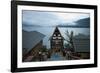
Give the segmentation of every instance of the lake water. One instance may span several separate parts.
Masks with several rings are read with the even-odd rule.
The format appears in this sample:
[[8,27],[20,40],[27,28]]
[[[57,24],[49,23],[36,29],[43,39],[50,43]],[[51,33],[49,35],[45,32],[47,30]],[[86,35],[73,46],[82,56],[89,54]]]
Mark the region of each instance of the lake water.
[[50,60],[49,58],[50,61],[59,60],[64,60],[64,57],[62,56],[58,53],[53,53],[51,56]]
[[[29,31],[37,31],[45,35],[44,40],[43,38],[43,43],[49,50],[50,46],[50,39],[49,41],[50,35],[51,37],[55,29],[55,27],[25,27],[22,29]],[[90,31],[90,29],[88,28],[70,28],[66,27],[68,28],[62,27],[58,27],[58,29],[59,29],[62,36],[66,39],[67,37],[65,34],[68,29],[69,32],[73,31],[74,33],[74,35],[78,35],[80,33],[87,35],[89,35]],[[65,42],[65,41],[64,40],[64,42]]]

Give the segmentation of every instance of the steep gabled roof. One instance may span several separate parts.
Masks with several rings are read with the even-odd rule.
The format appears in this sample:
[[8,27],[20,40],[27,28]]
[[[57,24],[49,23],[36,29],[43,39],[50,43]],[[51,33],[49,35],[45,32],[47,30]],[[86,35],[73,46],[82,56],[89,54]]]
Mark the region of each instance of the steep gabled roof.
[[62,35],[61,34],[59,30],[57,26],[54,31],[53,35],[58,33],[58,34]]
[[49,39],[52,39],[53,35],[56,34],[60,34],[60,35],[62,38],[63,40],[64,38],[61,34],[58,28],[59,27],[56,27],[52,35]]
[[35,31],[30,31],[32,32],[24,31],[23,29],[22,34],[22,47],[26,49],[28,50],[26,51],[30,51],[34,46],[35,48],[35,44],[36,46],[45,36],[45,35],[39,32]]
[[90,37],[82,34],[78,34],[80,35],[77,35],[73,37],[73,41],[75,49],[75,52],[90,52]]

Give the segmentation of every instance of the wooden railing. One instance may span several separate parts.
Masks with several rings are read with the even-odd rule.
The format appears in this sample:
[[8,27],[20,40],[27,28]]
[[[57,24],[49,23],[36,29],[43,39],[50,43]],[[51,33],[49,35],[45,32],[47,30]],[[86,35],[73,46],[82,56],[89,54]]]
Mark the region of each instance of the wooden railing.
[[73,52],[68,52],[67,53],[68,59],[71,60],[71,59],[74,60],[72,59],[78,60],[76,59],[81,59],[81,57],[75,55],[76,54],[78,54],[74,52],[74,53],[73,55]]

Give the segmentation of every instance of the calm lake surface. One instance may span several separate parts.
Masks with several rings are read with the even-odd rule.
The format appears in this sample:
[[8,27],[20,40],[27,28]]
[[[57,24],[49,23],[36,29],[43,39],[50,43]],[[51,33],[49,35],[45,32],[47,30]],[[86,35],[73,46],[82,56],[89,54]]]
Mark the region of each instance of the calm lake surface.
[[[45,36],[43,40],[43,45],[45,45],[49,50],[50,46],[50,39],[49,41],[50,35],[51,37],[55,29],[55,27],[27,27],[25,28],[26,27],[22,28],[28,31],[37,31],[45,35]],[[58,27],[58,29],[59,29],[62,36],[66,39],[67,37],[65,34],[68,29],[69,32],[73,31],[74,33],[74,35],[78,35],[79,33],[87,35],[91,34],[90,33],[90,29],[88,28],[70,28],[66,27],[68,28],[64,27]],[[65,41],[64,40],[64,42],[65,42]]]

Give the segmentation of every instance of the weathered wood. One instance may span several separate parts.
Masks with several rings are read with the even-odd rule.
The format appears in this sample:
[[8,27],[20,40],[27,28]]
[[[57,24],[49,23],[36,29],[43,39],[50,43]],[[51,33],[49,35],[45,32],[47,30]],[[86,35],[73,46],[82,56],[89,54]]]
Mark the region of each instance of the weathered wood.
[[57,26],[54,31],[53,35],[52,35],[50,40],[51,48],[54,52],[58,52],[62,49],[64,48],[63,45],[63,41],[64,39],[61,34]]

